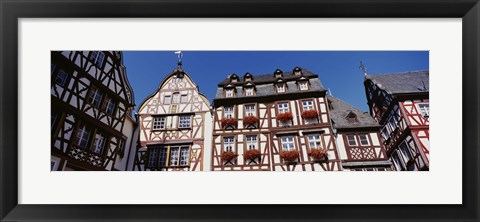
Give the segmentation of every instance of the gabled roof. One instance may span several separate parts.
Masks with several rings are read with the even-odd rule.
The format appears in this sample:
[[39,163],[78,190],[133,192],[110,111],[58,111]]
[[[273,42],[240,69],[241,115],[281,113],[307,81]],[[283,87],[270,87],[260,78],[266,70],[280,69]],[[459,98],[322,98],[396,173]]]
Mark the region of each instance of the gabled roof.
[[[331,119],[334,121],[333,127],[337,129],[353,128],[376,127],[381,127],[368,113],[369,112],[364,112],[341,100],[335,97],[328,95],[327,98],[331,106],[329,111]],[[351,123],[348,121],[348,117],[350,113],[354,113],[358,121],[359,122]]]
[[[274,83],[277,78],[273,75],[275,74],[264,74],[260,75],[254,75],[253,78],[253,82],[258,85],[259,84]],[[299,76],[293,75],[293,72],[284,72],[282,78],[286,81],[295,80],[299,78]],[[308,78],[314,78],[319,76],[305,69],[302,69],[302,75]],[[228,77],[218,84],[219,87],[222,87],[229,83],[230,83],[230,77],[232,76]],[[239,81],[232,84],[239,85],[243,85],[243,84],[245,80],[244,78],[239,78]]]
[[429,93],[429,73],[428,69],[423,71],[417,71],[398,73],[391,74],[373,75],[368,75],[365,77],[365,81],[370,80],[382,89],[391,94],[421,93]]

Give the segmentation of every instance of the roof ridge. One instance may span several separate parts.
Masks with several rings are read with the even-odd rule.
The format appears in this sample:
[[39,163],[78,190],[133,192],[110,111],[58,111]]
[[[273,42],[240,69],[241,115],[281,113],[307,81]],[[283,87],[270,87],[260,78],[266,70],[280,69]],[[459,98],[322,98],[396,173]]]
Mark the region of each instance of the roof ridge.
[[372,74],[374,75],[370,74],[367,74],[367,76],[378,76],[395,75],[399,75],[411,73],[415,73],[428,72],[429,74],[429,69],[425,69],[427,70],[419,70],[409,71],[393,73],[388,73]]

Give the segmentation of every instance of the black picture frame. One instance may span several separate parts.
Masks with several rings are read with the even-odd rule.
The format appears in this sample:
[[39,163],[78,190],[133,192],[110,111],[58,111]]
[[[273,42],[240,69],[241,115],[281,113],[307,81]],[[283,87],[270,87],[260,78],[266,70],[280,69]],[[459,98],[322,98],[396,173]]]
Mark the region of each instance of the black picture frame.
[[[270,0],[248,1],[226,0],[146,0],[142,1],[128,0],[113,1],[69,0],[15,0],[0,0],[1,31],[0,88],[0,193],[1,197],[0,208],[0,221],[158,221],[308,221],[479,221],[479,144],[478,140],[479,58],[480,5],[477,0],[369,0],[365,1],[345,0]],[[436,18],[451,17],[462,18],[463,69],[462,82],[463,86],[462,95],[463,121],[463,176],[463,205],[457,205],[76,205],[18,205],[18,184],[17,136],[18,128],[18,82],[17,78],[18,54],[18,18],[67,18],[88,17],[92,18],[181,17],[256,17],[260,18],[291,17],[311,18],[316,17],[356,17],[389,18],[396,17],[419,18]]]

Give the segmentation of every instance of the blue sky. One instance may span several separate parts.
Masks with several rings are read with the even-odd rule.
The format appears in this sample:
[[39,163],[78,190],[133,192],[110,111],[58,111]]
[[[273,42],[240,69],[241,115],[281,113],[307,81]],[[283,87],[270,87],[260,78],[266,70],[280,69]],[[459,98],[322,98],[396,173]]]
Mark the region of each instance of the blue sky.
[[[211,102],[217,89],[217,84],[233,73],[243,76],[247,71],[254,75],[270,74],[278,68],[284,71],[290,71],[297,66],[307,69],[318,75],[325,88],[330,89],[333,95],[364,111],[368,111],[367,101],[363,84],[364,74],[359,68],[360,60],[364,63],[369,75],[382,74],[429,69],[429,51],[183,51],[183,68],[199,87],[201,91]],[[177,66],[177,55],[172,51],[124,51],[124,64],[127,70],[127,75],[134,92],[136,105],[135,110],[142,101],[156,90],[163,79],[167,75]]]

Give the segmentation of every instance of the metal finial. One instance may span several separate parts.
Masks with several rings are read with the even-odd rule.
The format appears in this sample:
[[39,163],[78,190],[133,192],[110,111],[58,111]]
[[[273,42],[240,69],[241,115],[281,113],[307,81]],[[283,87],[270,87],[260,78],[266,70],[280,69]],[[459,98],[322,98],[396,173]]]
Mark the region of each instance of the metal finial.
[[177,54],[178,60],[178,65],[181,66],[182,64],[182,59],[183,55],[182,51],[177,51],[173,53]]
[[364,62],[360,61],[360,66],[359,67],[363,72],[365,76],[367,75],[367,71],[366,66],[362,63]]

